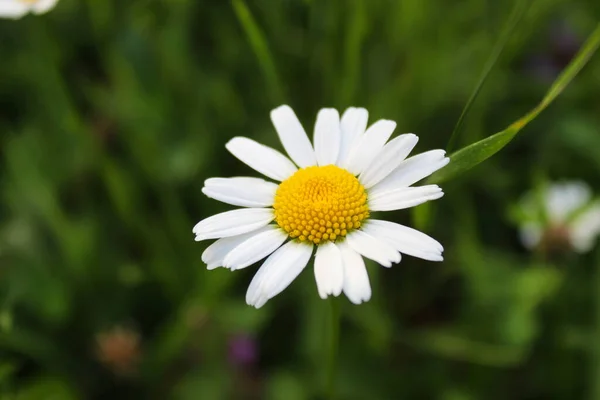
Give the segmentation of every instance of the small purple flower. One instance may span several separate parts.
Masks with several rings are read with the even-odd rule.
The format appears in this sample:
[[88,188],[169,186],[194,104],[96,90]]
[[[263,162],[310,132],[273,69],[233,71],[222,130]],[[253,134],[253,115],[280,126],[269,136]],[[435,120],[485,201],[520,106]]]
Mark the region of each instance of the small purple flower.
[[256,340],[248,334],[242,334],[235,334],[229,341],[228,346],[228,355],[230,364],[239,367],[246,367],[256,363],[258,356],[258,350]]

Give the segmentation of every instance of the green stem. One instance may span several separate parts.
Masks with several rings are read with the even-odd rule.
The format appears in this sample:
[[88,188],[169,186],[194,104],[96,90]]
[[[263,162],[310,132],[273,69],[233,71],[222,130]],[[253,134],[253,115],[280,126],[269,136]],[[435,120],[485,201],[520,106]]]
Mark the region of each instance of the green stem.
[[336,384],[337,361],[339,344],[340,322],[340,306],[338,301],[333,297],[329,298],[330,308],[330,315],[329,344],[329,356],[327,370],[327,399],[334,400],[336,395]]

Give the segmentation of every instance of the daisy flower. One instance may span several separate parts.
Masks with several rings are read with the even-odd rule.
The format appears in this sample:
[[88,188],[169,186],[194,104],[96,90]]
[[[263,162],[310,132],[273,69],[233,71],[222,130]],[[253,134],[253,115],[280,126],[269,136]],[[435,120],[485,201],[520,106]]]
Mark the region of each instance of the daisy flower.
[[312,144],[295,114],[289,106],[283,105],[271,111],[271,119],[289,158],[276,150],[244,137],[234,137],[225,146],[238,159],[276,183],[253,177],[214,178],[206,180],[202,191],[208,197],[243,208],[215,215],[201,221],[193,228],[197,241],[218,239],[203,252],[202,259],[210,270],[221,266],[234,271],[247,267],[268,256],[250,283],[246,296],[246,303],[258,308],[285,289],[306,267],[315,248],[314,273],[319,297],[338,296],[343,292],[352,303],[359,304],[371,298],[371,288],[363,257],[369,258],[385,267],[400,262],[402,253],[433,261],[442,261],[442,246],[434,239],[416,230],[396,223],[371,218],[371,212],[406,209],[444,196],[438,185],[410,186],[449,163],[443,150],[434,150],[406,159],[419,139],[415,134],[403,134],[388,142],[396,126],[395,121],[379,120],[367,128],[368,111],[362,108],[348,108],[340,118],[337,109],[322,108],[317,115]]
[[568,181],[551,184],[542,191],[540,196],[530,192],[523,197],[519,205],[520,238],[524,246],[530,249],[541,248],[546,251],[571,249],[579,253],[587,252],[593,248],[596,239],[600,233],[600,200],[594,200],[589,186],[581,181]]
[[47,12],[54,8],[58,1],[59,0],[0,0],[0,18],[4,17],[5,18],[17,19],[21,18],[30,12],[37,14],[42,14]]

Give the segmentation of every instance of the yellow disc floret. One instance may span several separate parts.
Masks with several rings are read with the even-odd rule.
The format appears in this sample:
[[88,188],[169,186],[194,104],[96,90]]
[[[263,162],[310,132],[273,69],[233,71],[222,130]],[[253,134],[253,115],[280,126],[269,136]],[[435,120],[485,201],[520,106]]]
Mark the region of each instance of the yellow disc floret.
[[355,176],[345,170],[333,165],[321,166],[315,166],[301,169],[280,184],[274,201],[275,221],[293,238],[297,238],[301,241],[310,241],[317,244],[327,241],[334,241],[338,238],[343,237],[349,232],[360,227],[362,222],[369,216],[366,191]]

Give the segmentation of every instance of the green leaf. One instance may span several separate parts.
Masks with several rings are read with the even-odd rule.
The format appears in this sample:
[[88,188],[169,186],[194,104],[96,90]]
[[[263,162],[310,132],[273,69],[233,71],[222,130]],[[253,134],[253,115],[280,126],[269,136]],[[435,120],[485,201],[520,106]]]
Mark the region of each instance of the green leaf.
[[511,141],[521,129],[538,116],[565,88],[586,64],[600,45],[600,23],[582,47],[576,56],[556,80],[540,103],[528,113],[504,130],[455,152],[450,157],[451,161],[448,166],[434,174],[428,179],[427,183],[440,183],[451,179],[481,163],[499,151]]
[[518,23],[522,18],[530,2],[518,0],[515,5],[507,22],[506,25],[497,41],[493,47],[492,51],[484,66],[482,73],[459,118],[452,133],[446,148],[448,152],[453,149],[457,139],[458,133],[467,114],[478,95],[489,74],[496,63],[505,46]]

